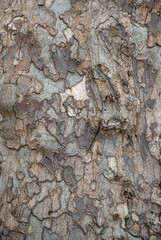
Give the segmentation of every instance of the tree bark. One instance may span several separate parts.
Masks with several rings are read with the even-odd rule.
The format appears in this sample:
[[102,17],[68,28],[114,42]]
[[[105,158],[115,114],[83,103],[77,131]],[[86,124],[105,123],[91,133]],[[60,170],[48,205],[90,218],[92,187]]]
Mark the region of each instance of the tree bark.
[[0,142],[0,239],[5,240],[13,239],[18,240],[85,240],[135,240],[159,240],[161,236],[160,210],[161,200],[161,173],[160,169],[161,149],[161,16],[161,0],[55,0],[0,0]]

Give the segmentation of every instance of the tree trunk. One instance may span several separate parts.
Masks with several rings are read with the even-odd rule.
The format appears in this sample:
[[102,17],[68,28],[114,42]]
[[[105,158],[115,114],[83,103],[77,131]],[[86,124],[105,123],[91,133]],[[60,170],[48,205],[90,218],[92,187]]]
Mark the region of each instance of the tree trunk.
[[0,239],[5,240],[107,240],[139,240],[143,239],[157,240],[161,239],[160,207],[161,203],[161,173],[160,169],[161,131],[161,0],[155,0],[15,0],[0,0],[0,137]]

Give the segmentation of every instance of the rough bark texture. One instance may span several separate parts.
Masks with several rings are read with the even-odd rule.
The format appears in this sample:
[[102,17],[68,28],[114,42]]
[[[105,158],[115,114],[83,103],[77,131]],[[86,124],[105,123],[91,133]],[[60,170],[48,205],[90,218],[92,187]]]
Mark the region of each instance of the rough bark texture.
[[161,125],[161,0],[24,0],[0,0],[0,154],[0,240],[41,240],[115,240],[119,239],[138,240],[144,239],[157,240],[161,239],[160,209],[161,201],[160,189],[161,185],[160,175]]

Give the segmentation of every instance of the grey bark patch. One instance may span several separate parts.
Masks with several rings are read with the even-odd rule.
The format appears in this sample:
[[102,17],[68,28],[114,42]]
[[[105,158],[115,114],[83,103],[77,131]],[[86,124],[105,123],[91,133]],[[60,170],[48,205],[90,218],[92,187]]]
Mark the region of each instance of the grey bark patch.
[[89,148],[95,139],[96,134],[98,130],[98,128],[92,128],[89,123],[87,123],[84,131],[84,134],[78,138],[78,142],[81,147],[85,147],[86,149],[90,149]]
[[61,99],[60,94],[56,94],[58,93],[52,95],[54,96],[51,98],[53,98],[53,102],[52,106],[58,114],[59,112],[60,114],[61,108]]
[[108,136],[105,140],[104,146],[104,150],[103,150],[105,155],[108,156],[115,156],[116,154],[116,135],[114,134],[108,134]]
[[40,191],[40,187],[37,181],[33,181],[35,182],[27,183],[27,188],[28,196],[31,198],[34,194],[38,194]]
[[59,149],[59,152],[54,154],[54,158],[56,162],[60,162],[62,160],[66,158],[67,154],[65,152],[66,149],[62,147]]
[[150,124],[150,128],[152,135],[152,139],[157,136],[157,133],[154,129],[158,126],[157,122],[154,122]]
[[148,107],[149,109],[153,109],[155,105],[156,101],[156,99],[148,99],[145,103],[145,107]]
[[8,195],[7,202],[11,202],[13,200],[14,196],[12,190],[13,189],[8,189],[8,192],[7,190]]
[[131,1],[129,0],[117,0],[119,6],[123,8],[123,11],[130,13],[131,13],[133,5]]
[[32,233],[27,235],[26,238],[26,240],[32,240],[41,239],[42,235],[42,230],[43,230],[41,226],[41,223],[36,217],[32,216],[30,218],[30,224],[32,228],[33,232]]
[[28,223],[19,223],[19,232],[20,232],[26,235],[26,234],[28,227]]
[[68,106],[69,107],[74,108],[76,108],[76,103],[77,103],[73,96],[69,96],[63,104],[67,111]]
[[9,231],[9,229],[8,228],[4,228],[3,231],[3,233],[6,237],[8,235]]
[[60,75],[64,78],[66,77],[68,69],[69,51],[68,49],[60,49],[59,47],[55,46],[54,45],[54,49],[53,58],[55,66]]
[[68,138],[65,138],[62,134],[58,134],[57,137],[58,142],[63,145],[66,145],[68,142]]
[[76,70],[78,63],[79,62],[75,59],[70,58],[70,52],[68,47],[60,46],[58,46],[54,45],[52,49],[53,53],[53,58],[55,66],[60,75],[64,78],[67,76],[68,71],[72,73],[74,73]]
[[146,83],[147,87],[151,88],[152,86],[153,88],[153,85],[156,79],[157,73],[157,72],[153,67],[153,66],[149,64],[147,60],[145,61],[144,62],[144,70],[145,68],[144,73],[142,77],[143,84],[144,83]]
[[134,83],[137,88],[138,92],[139,92],[137,85],[139,83],[138,78],[138,63],[137,59],[133,57],[132,60],[133,71],[133,75]]
[[124,148],[123,153],[125,163],[124,168],[131,176],[134,174],[134,164],[133,159],[128,157],[127,155],[128,147],[133,145],[132,141],[130,137],[129,142]]
[[157,25],[160,19],[160,16],[158,15],[154,12],[151,14],[151,20],[148,24],[148,31],[151,32],[155,35],[157,35]]
[[73,172],[73,168],[70,166],[66,166],[63,171],[63,178],[66,183],[70,186],[73,187],[76,183],[75,177]]
[[155,0],[150,0],[147,5],[149,10],[151,10],[154,4],[155,4]]
[[43,240],[61,240],[62,238],[56,234],[51,232],[51,231],[45,228],[44,229],[43,233],[42,237],[43,235]]
[[[87,91],[88,89],[87,93],[88,91],[88,96],[92,98],[94,102],[95,100],[96,102],[96,99],[92,86],[90,81],[88,81],[86,82],[87,86]],[[88,102],[87,101],[87,103],[88,103]]]
[[73,58],[74,59],[69,58],[68,65],[68,71],[72,73],[74,73],[76,70],[79,62],[75,59]]
[[86,238],[83,232],[81,231],[83,230],[77,229],[73,229],[71,232],[69,237],[68,240],[85,240]]
[[31,211],[29,208],[25,208],[23,211],[20,221],[21,222],[25,222],[26,224],[29,220],[29,218]]
[[52,150],[46,149],[44,147],[44,151],[43,152],[45,157],[49,158],[49,160],[50,158],[52,162],[54,159],[54,152],[50,151]]
[[146,161],[148,154],[149,150],[148,145],[148,143],[145,136],[145,133],[143,133],[140,137],[140,145],[141,155],[144,161],[145,159]]
[[48,170],[51,174],[54,174],[55,168],[53,166],[51,159],[50,159],[46,157],[45,157],[42,162],[42,166],[43,164]]
[[117,2],[119,6],[123,6],[124,5],[126,0],[117,0]]
[[82,136],[85,131],[85,123],[86,123],[84,118],[82,118],[78,120],[77,121],[75,125],[75,132],[78,138],[79,136],[80,138],[81,134]]
[[12,188],[13,186],[13,178],[11,177],[9,177],[7,184],[8,189],[9,188]]
[[4,85],[0,85],[0,107],[1,111],[6,112],[8,112],[13,111],[13,107],[17,100],[16,92],[17,88],[15,85],[11,84],[6,84]]
[[76,210],[75,217],[77,221],[81,219],[86,209],[86,206],[82,198],[78,197],[76,197],[75,200],[76,206]]
[[47,168],[50,173],[51,174],[53,175],[58,167],[59,167],[59,161],[56,160],[58,160],[56,156],[58,155],[58,156],[62,154],[64,157],[63,152],[62,148],[61,151],[60,149],[61,154],[50,151],[52,150],[46,149],[45,148],[44,153],[45,157],[43,158],[42,165],[43,165]]
[[157,24],[157,28],[160,33],[161,31],[161,17]]

